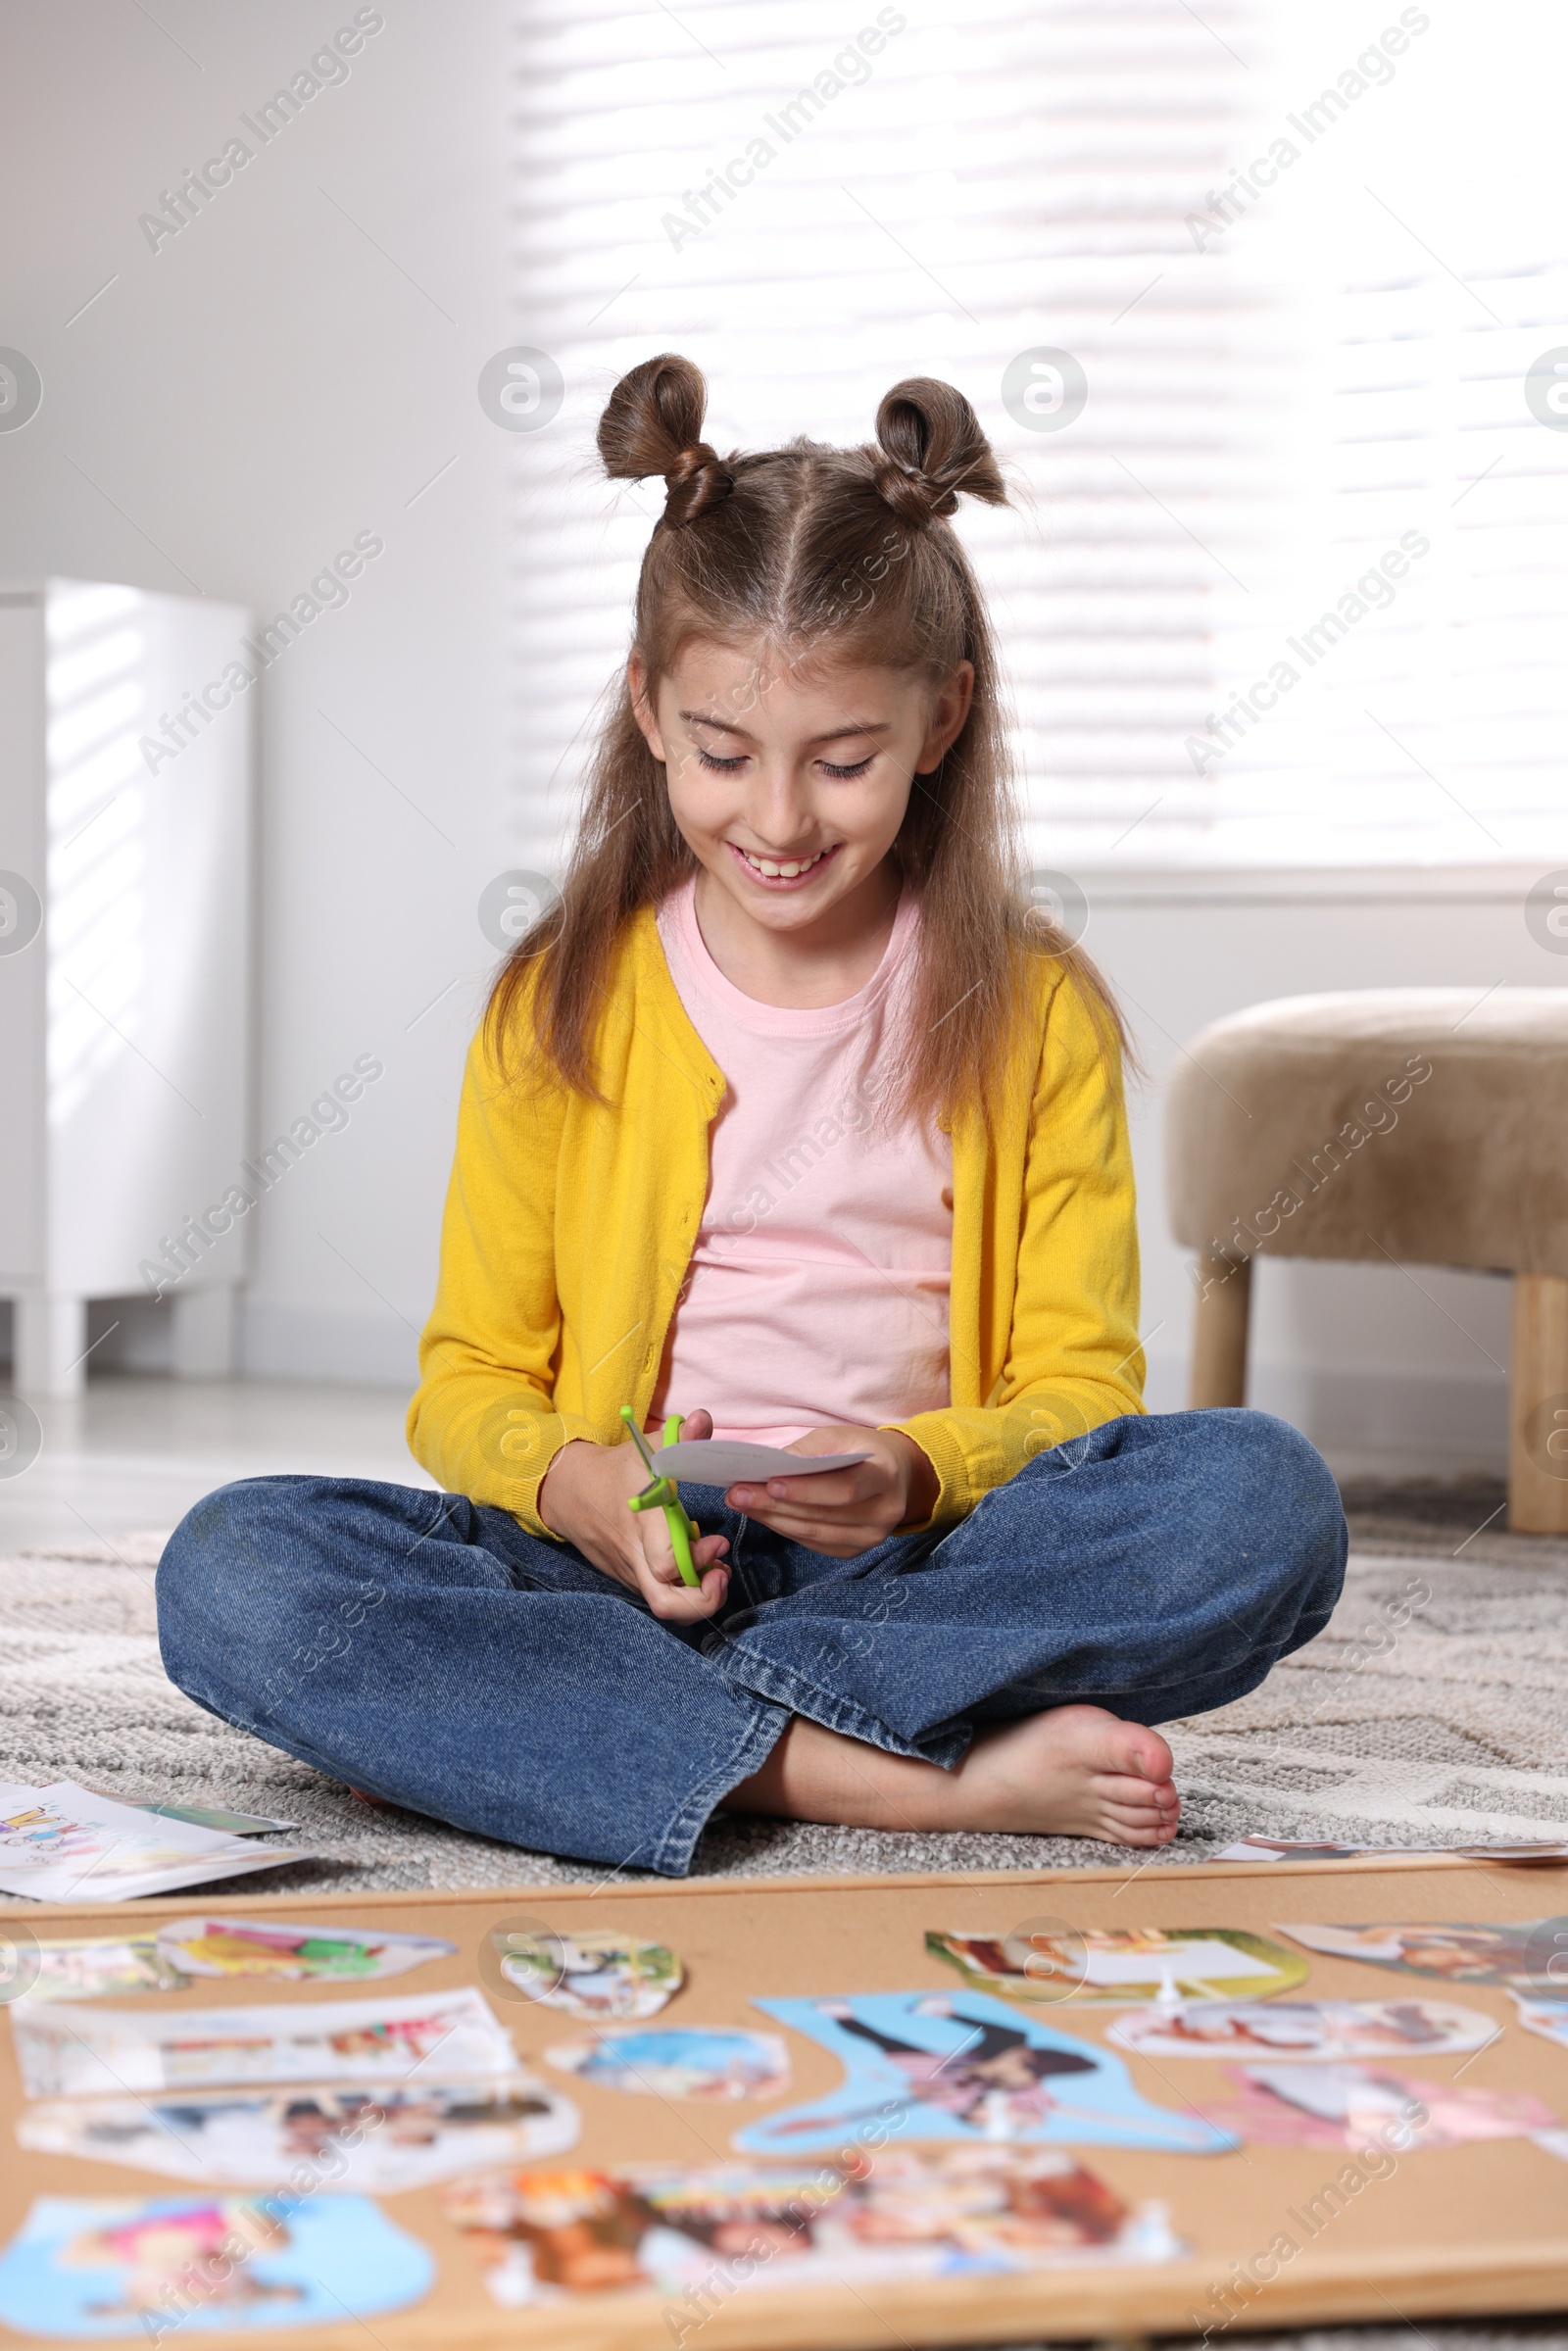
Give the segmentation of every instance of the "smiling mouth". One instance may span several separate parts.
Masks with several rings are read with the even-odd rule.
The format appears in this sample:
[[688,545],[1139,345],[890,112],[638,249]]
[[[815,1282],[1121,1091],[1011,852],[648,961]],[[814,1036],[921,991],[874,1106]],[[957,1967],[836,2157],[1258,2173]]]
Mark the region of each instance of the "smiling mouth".
[[807,857],[795,858],[769,858],[743,849],[731,841],[728,846],[755,878],[770,882],[794,882],[803,879],[835,854],[840,844],[835,844]]

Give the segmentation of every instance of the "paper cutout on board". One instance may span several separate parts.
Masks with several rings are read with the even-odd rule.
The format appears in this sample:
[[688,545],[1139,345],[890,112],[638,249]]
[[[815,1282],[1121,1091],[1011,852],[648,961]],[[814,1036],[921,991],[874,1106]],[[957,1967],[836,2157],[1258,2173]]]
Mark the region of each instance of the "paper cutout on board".
[[206,2331],[336,2325],[404,2309],[427,2293],[436,2273],[431,2254],[367,2198],[350,2196],[266,2199],[187,2196],[147,2200],[41,2197],[0,2260],[0,2318],[19,2332],[61,2339],[144,2335],[156,2341],[160,2330]]
[[448,2080],[506,2074],[517,2065],[511,2042],[477,1990],[467,1989],[415,1998],[181,2011],[155,2015],[145,2011],[56,2009],[30,2001],[14,2003],[10,2012],[24,2090],[29,2097],[99,2096],[245,2082],[395,2082],[422,2069]]
[[790,2084],[789,2061],[784,2044],[778,2035],[738,2029],[687,2027],[650,2030],[613,2028],[585,2040],[555,2045],[545,2052],[548,2063],[597,2087],[681,2100],[727,2101],[775,2095]]
[[1266,1998],[1305,1982],[1307,1964],[1266,1937],[1234,1928],[1086,1929],[1020,1929],[1008,1933],[926,1932],[925,1947],[982,1989],[1021,1999],[1132,2004],[1187,1998]]
[[1497,2027],[1486,2012],[1414,1997],[1382,2001],[1186,2002],[1173,2007],[1154,2006],[1123,2013],[1108,2027],[1107,2039],[1132,2053],[1157,2059],[1259,2056],[1274,2061],[1323,2061],[1379,2056],[1468,2052],[1494,2038]]
[[1098,2177],[1056,2150],[886,2149],[850,2174],[831,2166],[677,2168],[647,2165],[549,2173],[509,2173],[467,2180],[446,2191],[447,2216],[469,2236],[493,2301],[507,2310],[638,2292],[776,2293],[843,2280],[854,2285],[935,2278],[1004,2276],[1065,2266],[1163,2262],[1184,2253],[1159,2204],[1134,2211]]
[[188,1976],[227,1978],[265,1977],[284,1981],[368,1981],[403,1974],[433,1959],[454,1955],[457,1945],[443,1939],[335,1923],[293,1923],[197,1915],[165,1924],[158,1931],[158,1946],[172,1965]]
[[1568,1992],[1568,1916],[1553,1916],[1514,1923],[1435,1922],[1356,1925],[1305,1923],[1278,1925],[1278,1931],[1311,1951],[1414,1975],[1439,1978],[1450,1984],[1491,1984],[1546,1996]]
[[1536,1997],[1516,1990],[1513,1994],[1518,2012],[1518,2021],[1526,2029],[1555,2042],[1568,2050],[1568,1995],[1551,1998]]
[[220,2090],[116,2099],[59,2099],[24,2108],[16,2128],[20,2145],[34,2151],[123,2165],[197,2183],[270,2188],[284,2180],[301,2186],[301,2165],[315,2172],[313,2191],[386,2194],[428,2186],[482,2165],[531,2162],[569,2150],[579,2136],[580,2121],[572,2102],[530,2075],[518,2072],[502,2079],[451,2083],[426,2081],[371,2090],[311,2085],[275,2090]]
[[1532,2095],[1450,2082],[1436,2082],[1364,2065],[1295,2067],[1246,2067],[1226,2069],[1242,2092],[1238,2099],[1215,2101],[1208,2110],[1249,2142],[1265,2145],[1357,2148],[1377,2143],[1396,2154],[1549,2132],[1559,2125],[1556,2113]]
[[647,2019],[662,2010],[683,1982],[683,1963],[667,1946],[613,1930],[577,1931],[559,1935],[500,1930],[491,1934],[501,1977],[530,1999],[597,2023]]
[[846,2067],[843,2085],[826,2095],[746,2126],[731,2140],[737,2151],[755,2155],[791,2156],[840,2148],[857,2131],[880,2131],[888,2140],[949,2138],[1120,2146],[1209,2154],[1234,2147],[1235,2139],[1194,2112],[1181,2113],[1151,2103],[1134,2088],[1123,2060],[983,1993],[937,1994],[907,1991],[829,1999],[762,1999],[753,2004],[827,2048]]
[[24,1980],[12,1995],[14,2000],[52,2002],[181,1989],[190,1981],[168,1962],[150,1936],[38,1938],[23,1956],[36,1969],[30,1981]]

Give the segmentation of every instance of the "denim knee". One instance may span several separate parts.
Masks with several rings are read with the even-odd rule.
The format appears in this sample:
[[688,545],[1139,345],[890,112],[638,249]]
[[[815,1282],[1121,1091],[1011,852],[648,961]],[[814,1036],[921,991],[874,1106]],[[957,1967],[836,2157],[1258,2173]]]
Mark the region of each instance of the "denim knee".
[[1302,1616],[1326,1621],[1342,1592],[1348,1542],[1346,1520],[1334,1478],[1318,1449],[1292,1424],[1256,1409],[1209,1409],[1192,1417],[1208,1425],[1205,1433],[1223,1456],[1224,1479],[1237,1531],[1245,1531],[1250,1561],[1268,1570],[1281,1590],[1294,1595]]
[[281,1615],[278,1524],[290,1492],[305,1481],[287,1478],[237,1481],[205,1496],[182,1519],[163,1550],[155,1579],[161,1653],[169,1677],[183,1689],[205,1659],[231,1655],[255,1618],[259,1585],[271,1583],[269,1610]]

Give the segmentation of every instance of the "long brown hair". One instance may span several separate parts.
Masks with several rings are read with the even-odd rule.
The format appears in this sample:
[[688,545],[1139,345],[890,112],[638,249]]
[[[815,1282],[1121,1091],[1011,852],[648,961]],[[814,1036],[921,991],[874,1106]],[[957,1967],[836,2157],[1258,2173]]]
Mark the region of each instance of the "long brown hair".
[[[702,438],[707,383],[692,362],[667,354],[641,364],[615,386],[598,429],[599,453],[612,479],[665,478],[667,502],[643,559],[633,627],[650,698],[690,641],[765,645],[773,659],[823,658],[912,672],[935,689],[965,661],[974,665],[973,701],[961,731],[934,773],[914,776],[907,810],[890,855],[921,903],[919,962],[903,1058],[888,1093],[899,1113],[949,1118],[986,1105],[1025,1013],[1029,957],[1043,952],[1065,962],[1105,1051],[1127,1039],[1113,997],[1090,958],[1024,900],[997,658],[980,587],[949,519],[961,494],[1004,505],[1007,489],[970,403],[954,387],[925,377],[904,381],[887,394],[876,415],[876,445],[841,451],[802,438],[778,450],[720,458]],[[497,978],[486,1015],[504,1073],[523,1010],[537,1050],[568,1087],[594,1097],[593,1040],[626,926],[638,909],[658,903],[696,869],[696,858],[673,821],[663,768],[645,742],[624,678],[592,759],[583,818],[557,905],[519,940]]]

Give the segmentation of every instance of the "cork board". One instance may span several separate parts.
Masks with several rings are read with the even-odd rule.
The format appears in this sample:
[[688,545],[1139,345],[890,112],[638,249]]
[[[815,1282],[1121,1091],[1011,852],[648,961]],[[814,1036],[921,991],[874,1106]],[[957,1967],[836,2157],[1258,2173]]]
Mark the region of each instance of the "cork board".
[[[924,1946],[928,1930],[1008,1930],[1025,1919],[1062,1918],[1080,1927],[1236,1928],[1266,1935],[1278,1922],[1525,1921],[1568,1912],[1568,1867],[1481,1865],[1446,1859],[937,1875],[518,1888],[493,1892],[192,1898],[111,1905],[8,1907],[3,1929],[45,1936],[142,1934],[193,1913],[343,1923],[449,1939],[458,1951],[378,1985],[200,1980],[179,1990],[89,2003],[154,2013],[482,1987],[525,2065],[570,2095],[583,2117],[579,2142],[530,2169],[590,2169],[632,2161],[708,2165],[731,2161],[730,2133],[764,2114],[835,2089],[844,2072],[830,2051],[751,2006],[754,1999],[963,1988],[959,1977]],[[1302,2242],[1228,2307],[1238,2328],[1568,2308],[1568,2164],[1526,2137],[1413,2149],[1311,2230],[1301,2221],[1345,2159],[1317,2147],[1253,2144],[1206,2155],[1074,2145],[1074,2156],[1133,2207],[1159,2198],[1188,2252],[1158,2265],[1081,2265],[1021,2274],[774,2288],[770,2280],[677,2307],[657,2290],[585,2293],[546,2306],[501,2309],[487,2290],[471,2237],[452,2222],[440,2186],[378,2198],[381,2210],[434,2258],[434,2283],[416,2305],[362,2321],[226,2328],[183,2323],[160,2338],[229,2347],[262,2338],[311,2351],[372,2337],[387,2351],[422,2346],[622,2351],[673,2344],[702,2351],[947,2343],[1223,2330],[1227,2305],[1213,2296],[1286,2231]],[[782,2033],[794,2072],[786,2097],[714,2106],[633,2096],[549,2072],[543,2050],[587,2029],[525,1998],[498,1998],[479,1950],[498,1927],[538,1932],[615,1928],[672,1946],[686,1965],[686,1984],[658,2021]],[[1388,2062],[1428,2081],[1536,2095],[1568,2129],[1568,2049],[1520,2029],[1512,1996],[1500,1985],[1444,1983],[1309,1953],[1310,1973],[1294,1999],[1438,1997],[1489,2013],[1498,2037],[1467,2056],[1427,2054]],[[183,2192],[178,2182],[95,2159],[18,2151],[14,2131],[24,2100],[14,2042],[0,2028],[0,2245],[11,2244],[34,2197],[144,2199]],[[1168,2112],[1222,2108],[1236,2094],[1225,2065],[1208,2058],[1172,2063],[1119,2051],[1138,2092]],[[1101,2047],[1122,2010],[1073,1999],[1015,2008]],[[64,2339],[0,2328],[0,2342]],[[150,2339],[133,2321],[120,2339]]]

